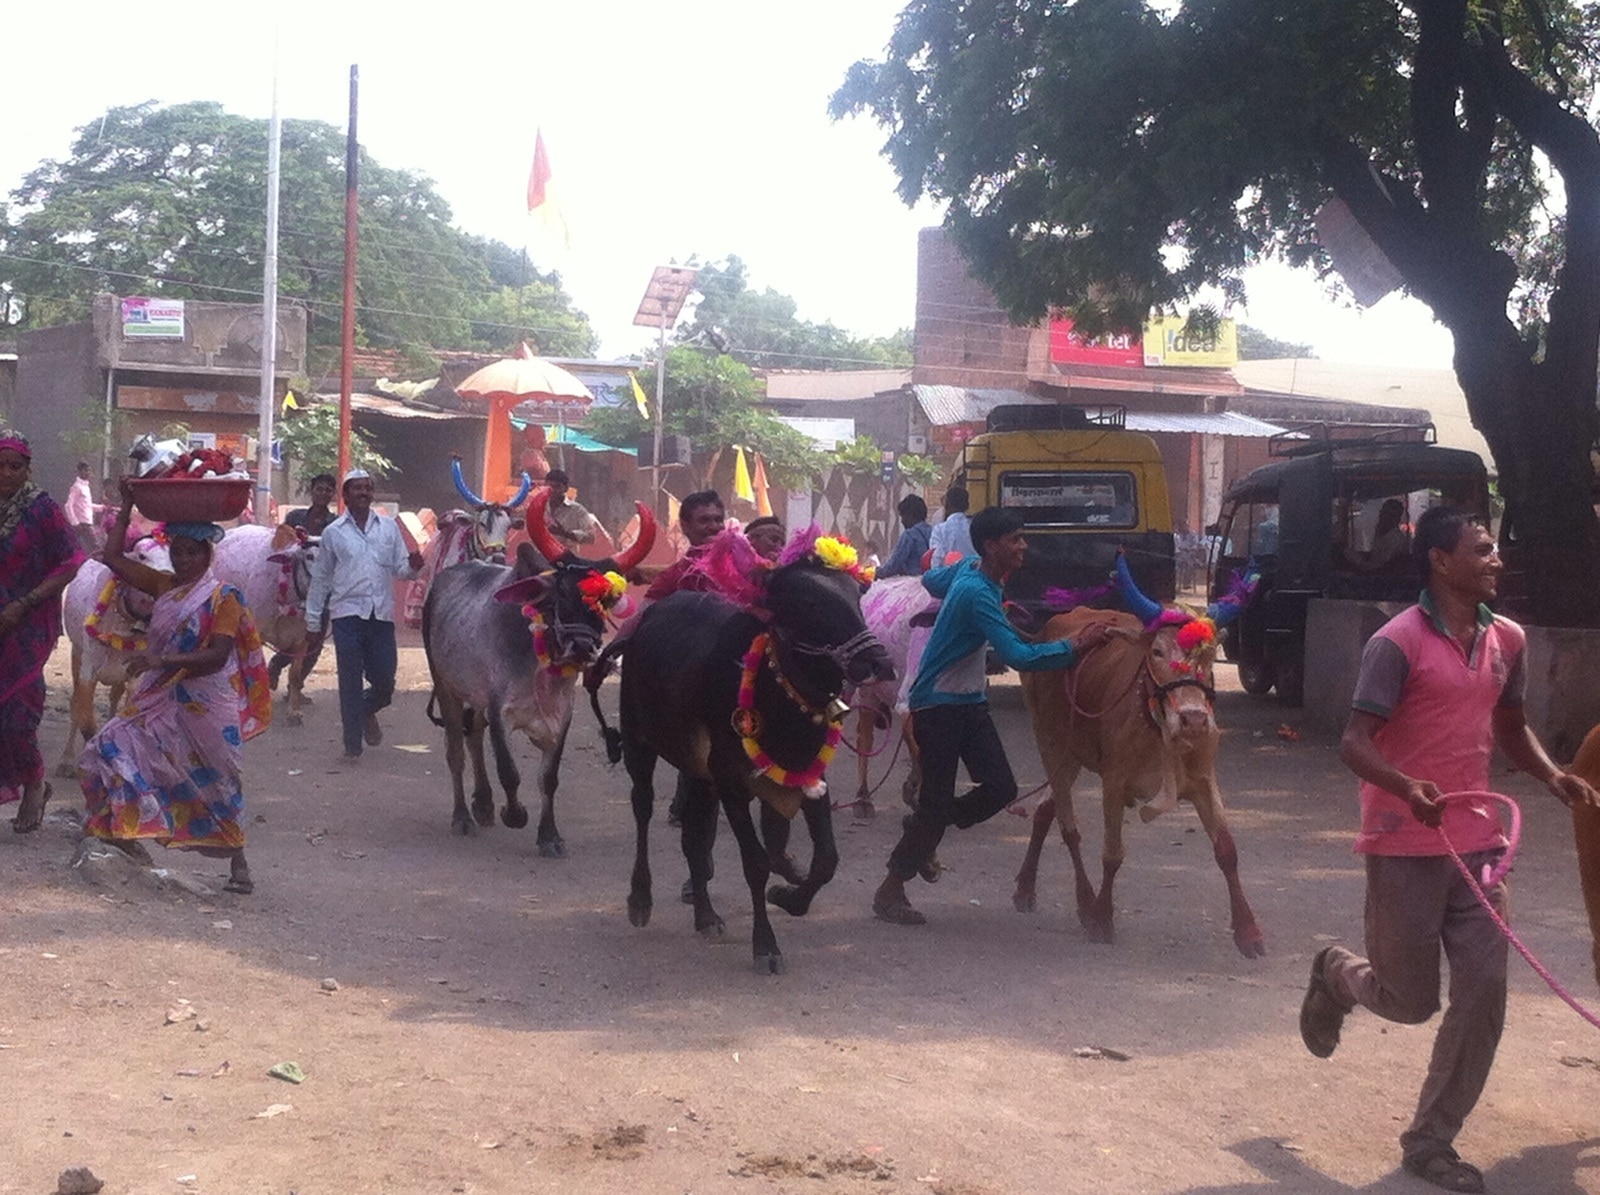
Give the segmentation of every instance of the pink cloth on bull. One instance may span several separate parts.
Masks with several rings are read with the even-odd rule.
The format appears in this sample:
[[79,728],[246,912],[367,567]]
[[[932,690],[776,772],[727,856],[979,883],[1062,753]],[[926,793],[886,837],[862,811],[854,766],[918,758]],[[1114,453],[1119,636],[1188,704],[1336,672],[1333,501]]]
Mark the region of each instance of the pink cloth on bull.
[[908,709],[909,691],[932,627],[912,627],[911,622],[914,615],[926,611],[936,611],[940,604],[922,585],[918,576],[884,578],[875,582],[862,597],[861,604],[863,618],[867,626],[884,646],[899,676],[899,682],[879,682],[863,690],[866,696],[903,713]]
[[260,637],[238,590],[209,571],[191,586],[170,590],[157,599],[148,634],[155,652],[191,652],[207,644],[215,633],[232,636],[235,650],[218,671],[196,678],[179,669],[148,670],[137,679],[125,708],[86,745],[80,758],[87,809],[86,832],[101,838],[152,838],[172,845],[235,848],[244,846],[240,761],[242,742],[267,728],[272,712]]

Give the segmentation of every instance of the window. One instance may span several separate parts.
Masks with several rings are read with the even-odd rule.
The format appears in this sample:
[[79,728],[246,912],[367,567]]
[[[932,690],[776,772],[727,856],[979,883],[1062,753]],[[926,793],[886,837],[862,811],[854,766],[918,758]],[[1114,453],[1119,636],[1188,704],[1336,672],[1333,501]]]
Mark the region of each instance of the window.
[[1235,510],[1231,521],[1226,529],[1227,539],[1223,546],[1222,556],[1243,559],[1277,554],[1279,531],[1279,505],[1275,502],[1263,502],[1241,503]]
[[1019,510],[1032,527],[1131,528],[1138,523],[1135,479],[1131,473],[1052,472],[1006,472],[1001,475],[1000,506]]

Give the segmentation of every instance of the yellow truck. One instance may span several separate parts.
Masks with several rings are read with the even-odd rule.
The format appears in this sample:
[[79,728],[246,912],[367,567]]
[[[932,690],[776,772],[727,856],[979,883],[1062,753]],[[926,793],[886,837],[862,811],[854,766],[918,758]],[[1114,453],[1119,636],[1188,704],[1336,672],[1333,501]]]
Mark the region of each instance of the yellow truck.
[[1002,405],[990,412],[985,430],[962,447],[953,480],[969,491],[971,513],[996,505],[1017,510],[1025,519],[1029,547],[1025,566],[1006,581],[1005,597],[1028,611],[1039,626],[1048,615],[1045,596],[1048,589],[1087,590],[1107,583],[1120,547],[1142,592],[1162,602],[1174,599],[1176,577],[1173,522],[1160,452],[1150,436],[1125,430],[1126,412],[1121,406]]

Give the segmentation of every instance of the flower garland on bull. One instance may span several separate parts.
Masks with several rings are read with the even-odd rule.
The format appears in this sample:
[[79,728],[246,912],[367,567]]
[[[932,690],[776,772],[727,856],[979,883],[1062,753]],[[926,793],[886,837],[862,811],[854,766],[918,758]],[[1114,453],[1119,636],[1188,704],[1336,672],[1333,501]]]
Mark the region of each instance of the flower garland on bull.
[[[148,621],[148,614],[140,617],[127,608],[123,582],[113,573],[107,579],[97,597],[96,603],[84,622],[84,634],[114,651],[144,652],[147,642],[145,631]],[[106,617],[119,602],[123,603],[123,612],[129,621],[130,631],[125,634],[111,629],[105,625]],[[159,524],[133,546],[133,552],[137,552],[139,543],[148,540],[165,547],[169,543],[164,524]]]
[[[827,791],[822,779],[842,740],[842,719],[848,708],[834,691],[820,703],[804,694],[785,671],[781,660],[779,635],[773,630],[758,631],[741,660],[741,674],[735,709],[730,722],[755,773],[782,787],[798,789],[807,797],[819,797]],[[812,725],[823,729],[821,743],[809,761],[800,766],[786,767],[775,760],[760,740],[766,727],[758,707],[762,678],[805,714]],[[873,581],[873,570],[860,564],[857,551],[844,536],[821,536],[815,524],[796,535],[781,555],[777,567],[781,568],[811,558],[823,567],[850,575],[864,588]],[[715,575],[728,552],[708,552],[707,569]],[[738,552],[730,538],[727,551]],[[761,561],[749,566],[759,570]]]
[[[614,571],[591,571],[577,583],[579,592],[586,606],[604,621],[608,621],[611,612],[624,596],[627,586],[626,578]],[[536,604],[531,602],[523,605],[522,611],[532,627],[534,653],[541,667],[555,675],[563,677],[577,676],[582,670],[582,666],[571,661],[554,659],[550,646],[550,635],[543,613]]]

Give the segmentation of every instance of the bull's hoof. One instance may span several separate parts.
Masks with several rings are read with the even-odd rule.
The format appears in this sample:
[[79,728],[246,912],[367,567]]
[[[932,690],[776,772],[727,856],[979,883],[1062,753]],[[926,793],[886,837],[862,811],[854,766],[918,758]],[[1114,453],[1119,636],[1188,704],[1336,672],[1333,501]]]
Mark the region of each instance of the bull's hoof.
[[1237,948],[1244,957],[1251,959],[1264,958],[1267,952],[1263,934],[1257,925],[1252,925],[1234,930],[1233,936]]
[[471,807],[473,820],[481,827],[492,827],[494,823],[494,809],[492,800],[482,801],[474,799]]
[[854,804],[853,815],[855,819],[863,821],[873,820],[877,815],[877,811],[873,802],[867,794],[863,793],[858,796]]
[[1020,913],[1031,914],[1036,912],[1036,893],[1032,887],[1024,888],[1020,883],[1015,890],[1012,898],[1012,902],[1015,910]]
[[628,914],[630,923],[635,927],[642,928],[648,925],[651,917],[653,904],[652,900],[649,896],[639,897],[630,895],[628,899]]
[[775,975],[782,974],[786,968],[786,960],[780,953],[775,950],[771,953],[765,954],[758,953],[754,955],[753,966],[756,973],[760,975]]
[[787,885],[774,885],[768,889],[766,896],[768,902],[794,917],[804,916],[808,912],[811,901],[798,887]]
[[563,840],[557,837],[549,840],[540,841],[537,845],[538,854],[542,857],[549,858],[566,858],[566,852]]
[[719,939],[724,936],[726,929],[723,919],[713,911],[706,920],[696,917],[695,928],[696,933],[704,938]]
[[477,835],[479,829],[472,819],[463,816],[452,819],[452,827],[454,831],[464,837],[472,837]]
[[[521,804],[507,804],[501,811],[501,819],[506,827],[514,829],[524,828],[528,824],[529,816],[526,806]],[[541,843],[541,854],[543,852]]]
[[1090,943],[1112,945],[1115,937],[1113,925],[1109,918],[1103,919],[1091,912],[1080,910],[1079,921]]
[[303,724],[303,716],[299,713],[291,712],[286,715],[286,724],[291,727],[301,727]]
[[769,856],[769,872],[790,884],[798,885],[804,882],[805,877],[800,873],[796,864],[792,857],[786,853]]

